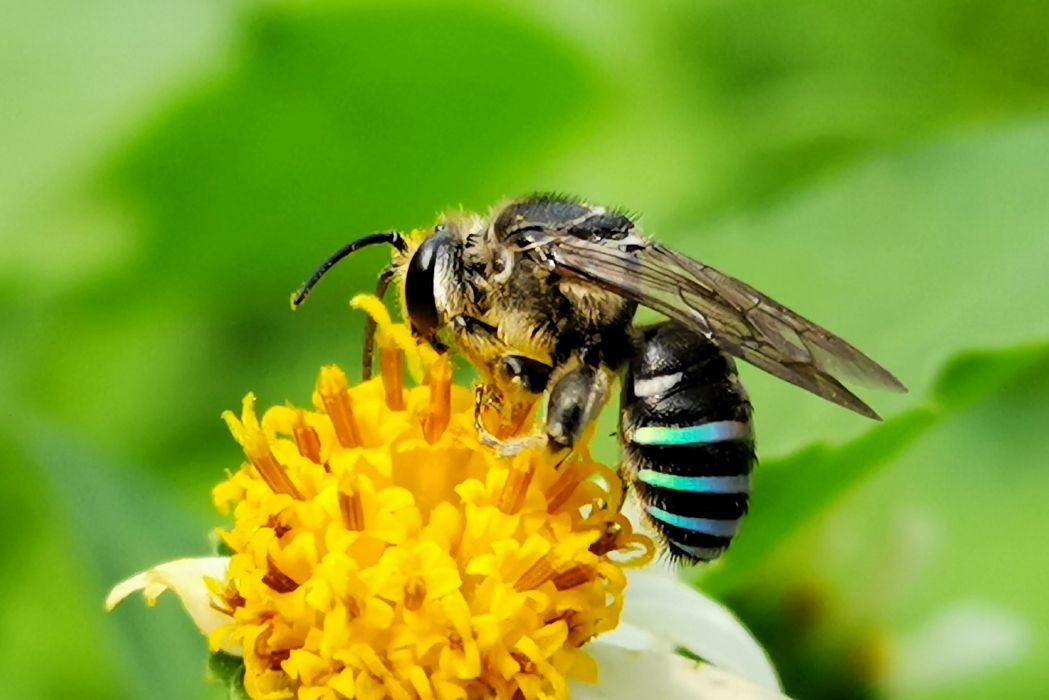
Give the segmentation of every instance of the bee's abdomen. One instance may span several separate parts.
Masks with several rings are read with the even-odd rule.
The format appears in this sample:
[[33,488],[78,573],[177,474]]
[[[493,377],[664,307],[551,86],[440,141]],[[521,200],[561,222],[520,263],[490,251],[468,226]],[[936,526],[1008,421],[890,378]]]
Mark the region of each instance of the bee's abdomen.
[[705,338],[672,321],[641,330],[622,392],[620,436],[623,447],[623,475],[635,492],[650,523],[662,534],[670,555],[696,562],[717,558],[729,544],[749,506],[750,474],[755,462],[750,404],[736,374],[734,362]]

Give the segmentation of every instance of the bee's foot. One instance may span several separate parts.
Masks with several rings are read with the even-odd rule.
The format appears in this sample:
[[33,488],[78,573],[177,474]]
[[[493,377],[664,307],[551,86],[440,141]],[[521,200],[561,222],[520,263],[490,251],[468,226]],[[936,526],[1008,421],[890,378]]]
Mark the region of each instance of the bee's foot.
[[474,413],[474,425],[479,435],[487,434],[482,414],[487,409],[492,408],[499,414],[502,409],[502,396],[490,385],[479,384],[475,388]]
[[505,458],[514,456],[525,450],[545,447],[548,443],[548,437],[544,434],[533,434],[514,438],[503,441],[495,440],[499,444],[492,445],[495,447],[497,454],[500,458]]
[[494,449],[498,457],[503,458],[512,457],[527,449],[540,448],[544,447],[549,443],[545,434],[536,434],[506,439],[498,438],[487,430],[482,423],[477,423],[476,427],[478,440],[483,444]]
[[475,421],[475,428],[479,442],[480,442],[486,446],[494,448],[497,450],[504,444],[502,440],[490,433],[481,421]]

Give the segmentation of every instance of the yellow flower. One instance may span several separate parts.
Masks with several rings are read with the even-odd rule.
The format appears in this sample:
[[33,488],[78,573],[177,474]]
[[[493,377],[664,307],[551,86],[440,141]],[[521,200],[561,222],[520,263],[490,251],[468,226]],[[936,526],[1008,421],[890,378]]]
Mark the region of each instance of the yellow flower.
[[[413,698],[568,698],[570,683],[596,681],[601,671],[586,647],[591,640],[620,626],[628,568],[647,563],[655,553],[652,540],[636,531],[621,511],[620,481],[610,469],[591,460],[584,444],[566,458],[538,448],[504,460],[477,440],[472,392],[452,383],[448,361],[416,345],[405,327],[393,324],[375,298],[356,299],[379,323],[382,375],[351,387],[339,367],[321,369],[311,409],[275,405],[258,418],[253,394],[246,397],[239,417],[228,412],[223,416],[248,459],[213,490],[216,507],[234,516],[232,528],[219,533],[233,553],[228,559],[182,560],[154,568],[117,586],[106,602],[110,609],[134,590],[143,590],[151,603],[166,587],[176,591],[213,648],[243,656],[245,689],[252,698],[399,700]],[[659,658],[691,683],[701,677],[694,663],[673,656],[669,642],[659,649]],[[639,630],[630,644],[595,648],[600,654],[634,658]],[[403,383],[404,363],[420,384],[407,389]],[[704,665],[703,682],[727,682]]]

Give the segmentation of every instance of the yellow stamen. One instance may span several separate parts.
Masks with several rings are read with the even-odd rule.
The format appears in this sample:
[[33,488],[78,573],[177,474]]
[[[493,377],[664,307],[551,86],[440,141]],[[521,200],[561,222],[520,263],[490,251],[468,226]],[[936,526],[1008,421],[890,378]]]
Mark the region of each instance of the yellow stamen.
[[315,430],[310,426],[305,423],[304,413],[301,410],[297,412],[297,421],[294,427],[294,438],[301,454],[317,464],[321,464],[320,440]]
[[380,350],[380,364],[386,404],[391,410],[400,411],[405,409],[403,380],[404,370],[404,353],[401,349],[394,346],[389,347],[383,346]]
[[424,422],[424,435],[427,441],[432,444],[437,442],[448,426],[451,414],[451,389],[452,367],[447,358],[443,356],[429,368],[427,382],[430,390],[429,411]]
[[519,457],[514,460],[514,464],[509,471],[506,482],[501,491],[498,503],[499,509],[508,515],[516,513],[520,510],[525,495],[532,481],[535,471],[530,461]]
[[347,377],[341,369],[335,366],[329,366],[322,369],[319,375],[317,386],[325,411],[331,420],[337,438],[340,445],[345,448],[352,448],[359,447],[363,444],[348,391]]
[[415,611],[419,609],[425,599],[427,591],[425,581],[414,575],[405,586],[404,597],[404,605],[408,610]]
[[515,584],[515,589],[519,591],[527,590],[537,588],[550,579],[556,573],[553,568],[550,561],[550,557],[547,555],[538,560],[521,575]]
[[365,524],[363,506],[359,493],[348,483],[342,486],[338,495],[339,506],[346,529],[352,531],[360,531],[364,529]]
[[252,431],[247,437],[244,447],[246,455],[261,477],[274,493],[284,493],[301,500],[303,495],[291,480],[285,469],[276,459],[272,453],[265,437],[261,431]]
[[565,504],[585,478],[589,475],[580,467],[573,465],[563,469],[557,479],[547,490],[547,496],[549,512],[555,513]]
[[271,557],[267,557],[268,571],[263,577],[262,582],[279,593],[286,593],[295,590],[300,585],[286,574],[279,569]]
[[575,566],[555,576],[552,580],[556,588],[560,591],[571,589],[589,582],[593,580],[595,576],[594,571],[588,567],[582,566]]
[[387,311],[381,300],[372,295],[358,295],[350,300],[351,307],[365,311],[377,323],[377,340],[380,346],[392,345],[401,349],[405,354],[407,368],[412,379],[418,383],[424,380],[426,369],[439,359],[438,353],[427,343],[419,343],[408,328],[401,324],[393,324]]
[[[621,567],[650,559],[656,548],[617,511],[622,493],[614,472],[589,460],[585,438],[567,458],[538,446],[505,460],[480,443],[473,424],[474,403],[468,389],[452,384],[452,363],[415,341],[406,327],[394,325],[371,297],[355,300],[377,320],[381,375],[353,387],[339,368],[325,367],[317,380],[314,404],[324,413],[279,406],[256,419],[253,396],[246,397],[241,417],[225,416],[249,461],[215,489],[216,504],[233,512],[234,524],[222,537],[233,551],[225,580],[208,585],[233,621],[209,637],[212,646],[231,645],[244,649],[245,689],[251,698],[467,699],[484,697],[566,700],[568,674],[591,676],[592,663],[579,647],[618,624],[625,579]],[[510,407],[499,428],[518,421],[521,433],[531,431],[531,409]],[[426,378],[423,386],[404,386],[403,367],[414,377]]]

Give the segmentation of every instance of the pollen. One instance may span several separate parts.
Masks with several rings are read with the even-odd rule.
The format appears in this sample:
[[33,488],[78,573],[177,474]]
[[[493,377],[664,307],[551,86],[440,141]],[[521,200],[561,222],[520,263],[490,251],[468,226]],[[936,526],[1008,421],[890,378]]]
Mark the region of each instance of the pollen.
[[[378,322],[380,376],[352,386],[339,367],[323,367],[316,382],[313,411],[290,406],[272,406],[258,419],[254,395],[246,396],[239,416],[223,415],[246,455],[244,464],[213,490],[217,508],[232,515],[232,525],[218,533],[233,552],[225,581],[212,581],[211,588],[233,620],[210,635],[212,648],[241,647],[245,665],[245,689],[252,698],[365,699],[566,698],[569,679],[595,680],[585,643],[618,625],[626,579],[623,568],[648,563],[656,550],[651,540],[635,531],[620,510],[621,487],[614,471],[591,460],[584,443],[567,458],[538,447],[504,459],[477,440],[472,390],[453,383],[451,363],[425,346],[418,347],[406,327],[392,323],[378,299],[353,300]],[[415,383],[405,383],[406,369]]]

